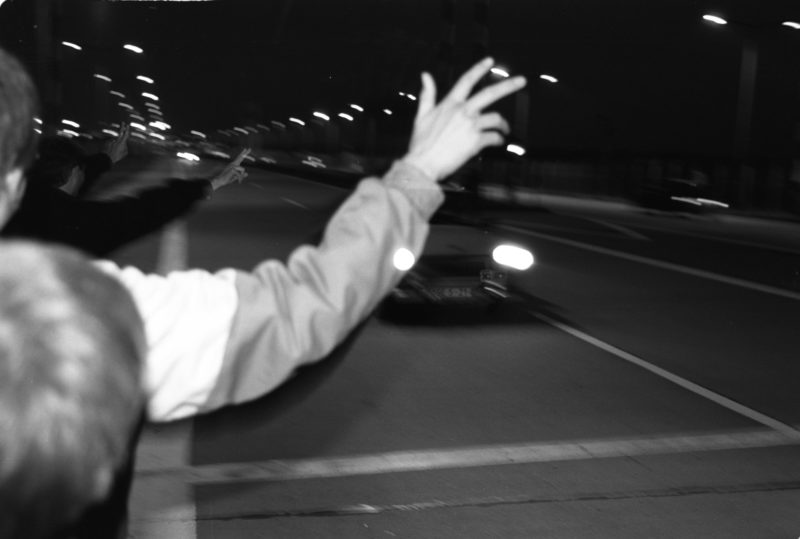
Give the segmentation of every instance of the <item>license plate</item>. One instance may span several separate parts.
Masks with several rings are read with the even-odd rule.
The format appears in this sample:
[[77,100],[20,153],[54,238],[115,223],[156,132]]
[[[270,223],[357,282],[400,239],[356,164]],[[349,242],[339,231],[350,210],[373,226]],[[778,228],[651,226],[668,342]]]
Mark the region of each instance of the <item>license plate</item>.
[[470,287],[435,287],[428,290],[436,298],[444,300],[458,300],[469,299],[473,297],[473,289]]

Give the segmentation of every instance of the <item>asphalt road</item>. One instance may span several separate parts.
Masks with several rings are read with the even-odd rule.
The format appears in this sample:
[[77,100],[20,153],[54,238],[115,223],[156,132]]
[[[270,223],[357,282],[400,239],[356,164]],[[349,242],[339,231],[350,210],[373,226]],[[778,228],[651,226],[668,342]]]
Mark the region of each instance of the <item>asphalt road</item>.
[[[322,363],[302,370],[282,388],[258,401],[186,422],[152,429],[144,451],[151,460],[140,468],[133,518],[140,528],[179,523],[184,534],[207,538],[316,537],[378,538],[685,537],[800,537],[800,413],[796,396],[800,273],[800,241],[795,224],[722,216],[654,215],[561,203],[557,207],[489,208],[469,215],[491,225],[493,232],[531,244],[538,263],[522,284],[532,300],[518,309],[497,313],[444,311],[401,322],[372,317],[341,347]],[[118,253],[117,260],[153,269],[169,254],[193,268],[249,267],[265,257],[282,257],[317,232],[344,193],[340,189],[285,175],[252,171],[248,183],[227,188],[166,235],[146,239]],[[157,498],[154,480],[188,486],[170,514],[170,502],[142,503]],[[185,434],[184,461],[151,459],[170,452],[167,441]]]

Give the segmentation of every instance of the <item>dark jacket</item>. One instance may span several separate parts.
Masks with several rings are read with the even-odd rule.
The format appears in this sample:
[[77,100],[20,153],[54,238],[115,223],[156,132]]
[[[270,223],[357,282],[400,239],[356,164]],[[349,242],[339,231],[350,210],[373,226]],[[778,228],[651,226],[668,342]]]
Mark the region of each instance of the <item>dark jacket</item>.
[[188,180],[170,180],[164,185],[143,190],[134,196],[110,200],[88,200],[70,195],[56,188],[30,178],[19,208],[0,233],[3,237],[18,237],[69,245],[97,257],[103,257],[125,244],[158,230],[166,224],[190,211],[198,201],[208,198],[212,190],[210,181],[202,179]]

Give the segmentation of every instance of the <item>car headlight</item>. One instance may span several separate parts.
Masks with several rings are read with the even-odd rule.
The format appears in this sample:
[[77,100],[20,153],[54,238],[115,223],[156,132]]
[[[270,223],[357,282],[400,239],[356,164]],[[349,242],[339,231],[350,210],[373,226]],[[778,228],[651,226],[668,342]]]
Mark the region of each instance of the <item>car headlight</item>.
[[491,256],[496,263],[519,270],[528,270],[534,263],[534,258],[531,252],[526,249],[517,246],[506,244],[498,245],[493,251]]

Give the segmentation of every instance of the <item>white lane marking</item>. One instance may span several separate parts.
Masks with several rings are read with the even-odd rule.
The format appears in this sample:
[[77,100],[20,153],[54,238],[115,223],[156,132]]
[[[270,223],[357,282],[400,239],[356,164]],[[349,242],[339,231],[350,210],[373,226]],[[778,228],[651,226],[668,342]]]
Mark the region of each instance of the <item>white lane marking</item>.
[[309,208],[308,207],[298,202],[288,198],[282,196],[282,200],[288,203],[307,210]]
[[800,442],[800,432],[792,426],[777,420],[693,382],[646,361],[636,356],[578,330],[539,313],[530,312],[533,316],[571,335],[576,338],[640,367],[672,383],[756,422],[760,423]]
[[[139,472],[170,466],[185,466],[189,463],[193,425],[192,420],[162,425],[147,425],[137,446],[136,467],[137,472],[132,486],[130,500],[130,537],[168,537],[172,539],[197,539],[195,499],[192,486],[162,477],[143,475]],[[156,270],[162,274],[186,269],[188,262],[188,232],[185,220],[180,220],[164,229],[161,236]]]
[[664,227],[649,223],[637,223],[637,227],[667,234],[679,235],[689,237],[710,240],[745,247],[766,250],[795,255],[800,254],[800,250],[790,247],[775,245],[753,241],[741,240],[689,230],[677,230]]
[[[292,199],[285,197],[280,197],[283,201],[298,207],[308,210],[309,208],[303,204],[296,201]],[[260,190],[265,191],[269,191],[264,187],[254,183],[252,184],[248,184]]]
[[646,455],[775,447],[800,444],[800,437],[766,429],[748,430],[623,439],[615,438],[477,446],[442,449],[403,451],[356,455],[347,457],[265,461],[178,467],[138,472],[147,475],[159,475],[190,484],[219,484],[252,481],[286,481],[317,478],[333,478],[351,476],[503,465],[642,456]]
[[609,228],[629,237],[641,240],[649,240],[650,238],[636,231],[624,226],[617,224],[608,222],[603,220],[583,217],[580,217],[580,219],[600,225]]
[[686,274],[752,290],[794,300],[800,300],[800,293],[795,292],[738,278],[722,275],[707,271],[627,253],[563,238],[518,227],[507,225],[496,225],[499,228],[540,238],[578,248],[648,265],[659,268]]

